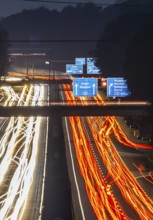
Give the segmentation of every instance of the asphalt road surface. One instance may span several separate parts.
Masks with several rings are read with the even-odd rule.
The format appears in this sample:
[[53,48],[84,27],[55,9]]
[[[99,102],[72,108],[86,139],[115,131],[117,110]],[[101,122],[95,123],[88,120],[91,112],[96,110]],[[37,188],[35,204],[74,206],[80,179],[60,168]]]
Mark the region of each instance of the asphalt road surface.
[[[72,220],[73,218],[73,211],[71,197],[71,190],[69,178],[67,169],[67,165],[65,153],[65,147],[63,131],[62,124],[62,118],[58,117],[50,117],[49,120],[49,132],[47,157],[46,174],[46,178],[44,196],[44,206],[42,220]],[[58,98],[58,95],[56,91],[56,85],[51,85],[50,96],[52,100]]]

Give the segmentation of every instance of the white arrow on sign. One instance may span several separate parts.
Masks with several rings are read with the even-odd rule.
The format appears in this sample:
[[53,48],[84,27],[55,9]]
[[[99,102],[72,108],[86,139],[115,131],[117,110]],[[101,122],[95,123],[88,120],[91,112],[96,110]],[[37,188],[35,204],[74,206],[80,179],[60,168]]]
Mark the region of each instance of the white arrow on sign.
[[93,86],[93,94],[95,94],[96,93],[95,88],[96,87],[94,83]]
[[78,84],[75,84],[75,93],[77,96],[77,90]]
[[109,92],[108,92],[110,96],[111,92],[111,88],[113,85],[113,83],[110,83],[109,88]]

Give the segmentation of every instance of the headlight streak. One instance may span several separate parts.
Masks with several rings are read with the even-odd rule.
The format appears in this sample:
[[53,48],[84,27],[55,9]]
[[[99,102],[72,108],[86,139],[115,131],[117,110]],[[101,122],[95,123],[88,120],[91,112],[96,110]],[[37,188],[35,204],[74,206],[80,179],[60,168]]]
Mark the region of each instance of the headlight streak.
[[[107,138],[110,143],[109,146],[105,144],[103,145],[103,137],[99,136],[98,135],[98,139],[94,134],[94,138],[95,138],[97,142],[101,141],[101,146],[100,148],[100,144],[97,145],[99,149],[99,152],[101,152],[101,156],[105,162],[106,168],[110,168],[110,165],[112,158],[110,158],[106,157],[106,153],[102,154],[101,148],[106,146],[107,152],[109,148],[109,150],[115,159],[116,167],[116,171],[120,166],[120,177],[116,182],[120,189],[125,199],[136,211],[141,219],[146,219],[150,220],[152,215],[153,215],[153,205],[152,207],[153,202],[146,194],[143,190],[139,185],[136,180],[128,169],[115,151],[114,149],[115,149],[112,144],[109,140],[107,136],[105,136],[105,140]],[[105,120],[109,122],[114,121],[114,125],[112,131],[116,131],[116,134],[119,129],[120,133],[121,133],[125,134],[121,131],[123,130],[120,131],[120,127],[115,118],[116,117],[105,117]],[[115,176],[119,173],[111,172],[114,171],[110,169],[109,172],[112,177],[115,178]],[[136,146],[137,146],[150,149],[150,146],[136,144]],[[133,146],[135,146],[135,143],[129,141],[128,143],[133,143],[132,147]],[[134,188],[134,192],[138,192],[136,194],[132,192]],[[117,129],[114,128],[117,123]],[[126,191],[124,185],[127,185]],[[110,160],[108,165],[108,159]],[[90,118],[87,119],[90,120]],[[91,122],[90,123],[92,126]]]
[[[2,152],[3,153],[2,156],[5,152],[5,156],[2,160],[0,164],[0,171],[1,169],[0,178],[0,185],[2,181],[6,172],[7,171],[11,161],[10,157],[11,158],[12,158],[14,149],[15,147],[15,143],[20,132],[21,126],[23,122],[23,118],[20,117],[16,119],[13,117],[11,117],[10,120],[10,122],[3,137],[2,138],[1,148],[3,149]],[[4,90],[6,90],[8,95],[9,95],[13,94],[12,89],[11,87],[4,87]],[[19,99],[18,104],[19,106],[22,98],[23,99],[26,88],[26,86],[25,86],[21,94],[21,99]],[[12,101],[11,103],[8,105],[12,105]],[[8,92],[9,90],[10,92],[10,93]],[[8,145],[7,143],[8,141]]]
[[[113,178],[115,182],[118,186],[124,198],[130,205],[138,214],[141,219],[146,219],[150,220],[153,213],[152,212],[152,200],[148,198],[148,197],[145,193],[141,188],[134,177],[117,154],[114,149],[111,142],[110,141],[108,146],[106,139],[105,141],[103,136],[101,137],[94,135],[95,142],[98,143],[97,146],[99,152],[104,163],[108,170],[108,172]],[[145,218],[141,218],[144,214]],[[115,163],[113,166],[113,161],[115,161]],[[138,192],[136,194],[135,191],[136,191]],[[112,157],[113,155],[113,159],[112,161]],[[107,136],[105,139],[108,138]],[[109,183],[112,184],[113,182]]]
[[5,128],[9,120],[9,118],[0,118],[0,130],[2,133]]
[[4,106],[7,106],[10,100],[11,100],[11,96],[10,87],[2,87],[2,88],[5,92],[5,93],[7,96],[7,98],[5,102],[4,101]]
[[[141,219],[146,219],[150,220],[153,214],[153,205],[152,207],[153,202],[146,194],[143,190],[139,185],[129,170],[123,162],[115,151],[115,149],[112,144],[109,140],[107,136],[104,137],[108,139],[109,143],[110,142],[109,146],[105,144],[105,145],[100,144],[102,145],[101,146],[106,146],[107,151],[109,150],[115,159],[116,169],[120,168],[120,173],[119,177],[116,182],[116,183],[119,187],[125,199],[136,211]],[[116,120],[115,117],[105,117],[105,121],[106,119],[109,123],[113,123],[111,122],[114,121],[114,125],[112,131],[117,132],[119,129],[119,134],[123,134],[121,135],[125,137],[124,134]],[[102,152],[99,145],[97,145],[99,149],[99,152],[101,152],[101,156],[105,162],[106,168],[110,168],[110,164],[112,159],[108,157],[106,157],[106,153],[102,154],[103,150]],[[146,148],[150,149],[150,146],[148,146],[140,144],[136,144],[126,139],[129,143],[133,143],[132,147],[133,146],[137,146]],[[117,173],[110,169],[109,171],[110,174],[114,179],[118,172]],[[103,141],[103,139],[100,135],[98,140],[95,135],[94,137],[97,141],[101,140],[101,144]],[[110,160],[108,165],[108,159]],[[125,185],[127,186],[125,191]],[[87,119],[90,120],[90,118]],[[117,128],[117,129],[114,128],[118,127]],[[109,134],[111,133],[110,131]],[[135,193],[132,192],[134,191]]]
[[[115,117],[111,117],[105,116],[103,119],[103,124],[98,117],[86,117],[90,126],[97,148],[106,167],[107,167],[108,173],[105,179],[110,182],[107,186],[110,191],[106,194],[112,198],[114,197],[112,191],[112,184],[115,182],[118,186],[121,192],[124,199],[138,215],[140,219],[145,220],[151,220],[153,215],[153,202],[144,191],[137,182],[135,178],[130,171],[126,166],[119,156],[114,147],[109,137],[111,133],[115,134],[119,141],[123,143],[125,142],[127,146],[140,148],[153,149],[150,145],[138,144],[128,140],[128,139],[120,127]],[[95,186],[95,182],[93,180],[93,175],[91,178],[91,184],[89,188],[87,186],[89,183],[89,177],[88,172],[90,172],[88,166],[89,155],[90,155],[87,151],[86,147],[87,143],[85,143],[87,138],[85,136],[81,138],[83,132],[82,127],[78,124],[82,124],[78,122],[79,118],[77,117],[69,117],[70,122],[72,130],[73,139],[74,139],[75,148],[78,160],[80,171],[84,178],[87,192],[89,199],[98,219],[107,219],[104,213],[100,215],[98,208],[99,207],[98,204],[100,204],[99,197],[96,198],[96,194],[89,191]],[[105,190],[101,191],[96,187],[97,194],[102,193],[105,199],[105,201],[108,205],[108,200],[105,194]],[[65,90],[65,95],[67,100],[72,100],[72,93]],[[96,102],[101,105],[103,99],[99,96],[94,98]],[[94,168],[96,174],[98,172],[93,163],[91,170]],[[82,152],[86,149],[85,153],[87,158],[86,160]],[[109,212],[114,206],[110,206],[107,210]],[[101,204],[101,209],[104,209],[104,205]],[[105,188],[104,182],[101,186]],[[69,86],[64,85],[64,89]],[[108,179],[112,176],[112,180]],[[119,215],[117,219],[121,219]],[[93,202],[93,196],[95,197]],[[97,201],[97,205],[95,205]],[[87,100],[86,103],[87,106]]]
[[[74,135],[73,137],[75,141],[75,147],[76,152],[78,160],[79,167],[82,175],[85,181],[86,190],[89,197],[94,210],[99,220],[100,219],[107,219],[106,216],[105,210],[106,208],[108,212],[112,218],[113,219],[129,219],[126,215],[119,202],[107,192],[107,184],[103,178],[98,168],[97,163],[95,163],[95,159],[91,150],[89,146],[89,144],[82,128],[81,122],[79,118],[80,117],[71,117],[70,120],[72,126],[72,130]],[[78,128],[76,131],[76,124]],[[76,140],[77,140],[79,141],[77,143]]]
[[[45,182],[46,173],[47,159],[47,155],[48,151],[47,149],[48,143],[49,127],[49,117],[47,117],[47,125],[46,129],[47,127],[46,134],[46,140],[45,153],[44,164],[43,175],[42,186],[40,204],[39,211],[39,215],[38,220],[41,220],[42,218],[43,204],[44,200],[44,196]],[[44,93],[44,88],[45,87],[41,86],[41,91],[40,93],[42,101],[45,96]],[[47,91],[48,89],[47,99],[48,101],[49,99],[49,86],[48,88]],[[40,102],[40,106],[42,104],[43,106],[43,100],[41,104]],[[47,100],[47,104],[49,104],[49,103]]]
[[[113,116],[107,117],[109,116],[105,116],[106,122],[107,120],[109,124],[110,121],[114,121],[113,131],[112,131],[118,140],[125,145],[129,147],[135,148],[146,149],[153,149],[153,146],[152,146],[145,144],[136,143],[132,141],[129,140],[125,133],[122,129],[115,117]],[[98,105],[102,105],[101,104],[103,101],[102,97],[99,94],[96,98],[95,96],[94,99]],[[106,105],[105,103],[102,104]]]
[[[5,173],[9,170],[10,164],[14,163],[16,166],[16,168],[11,175],[10,184],[9,182],[7,192],[0,194],[0,220],[12,220],[21,219],[24,211],[29,190],[32,183],[33,177],[33,172],[35,168],[35,164],[38,147],[39,131],[40,130],[41,118],[30,117],[29,119],[22,117],[15,118],[11,117],[10,121],[7,128],[5,133],[1,141],[3,144],[0,150],[1,156],[0,170],[4,171],[0,173],[1,177],[0,179],[2,184],[3,178],[5,182]],[[19,99],[17,105],[36,105],[37,100],[41,101],[44,97],[44,86],[31,86],[28,90],[28,86],[24,86],[22,92],[20,96],[16,95],[12,102],[10,97],[14,94],[13,88],[9,87],[4,89],[8,96],[6,104],[13,105],[15,99]]]

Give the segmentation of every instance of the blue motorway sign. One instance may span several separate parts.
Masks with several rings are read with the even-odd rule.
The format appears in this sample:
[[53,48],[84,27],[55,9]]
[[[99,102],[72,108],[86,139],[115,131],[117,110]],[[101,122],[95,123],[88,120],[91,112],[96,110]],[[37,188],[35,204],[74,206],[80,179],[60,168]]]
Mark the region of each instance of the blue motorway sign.
[[87,74],[100,74],[100,69],[96,66],[95,65],[95,59],[93,58],[87,58]]
[[110,97],[124,97],[130,95],[130,93],[128,89],[127,81],[124,78],[120,77],[118,78],[107,78],[107,96]]
[[75,57],[75,64],[78,65],[85,65],[86,61],[85,58],[81,58],[77,57],[76,59]]
[[66,73],[69,74],[83,74],[83,65],[70,64],[66,64]]
[[98,80],[95,78],[74,78],[73,81],[73,95],[76,96],[97,96],[98,84]]

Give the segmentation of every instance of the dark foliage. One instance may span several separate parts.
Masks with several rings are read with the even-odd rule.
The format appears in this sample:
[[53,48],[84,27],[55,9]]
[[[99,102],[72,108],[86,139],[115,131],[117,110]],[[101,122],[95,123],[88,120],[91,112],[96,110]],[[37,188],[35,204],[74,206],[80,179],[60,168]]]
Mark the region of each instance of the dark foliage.
[[102,34],[94,52],[93,51],[93,56],[98,57],[97,65],[102,71],[105,77],[124,77],[128,80],[129,88],[131,92],[131,98],[136,99],[144,99],[153,100],[152,96],[153,92],[152,85],[151,86],[152,78],[152,64],[153,54],[152,50],[153,44],[153,10],[150,9],[150,7],[140,7],[142,4],[147,5],[151,1],[132,1],[130,0],[123,3],[123,5],[137,5],[137,7],[127,7],[125,13],[109,23]]
[[5,41],[8,40],[8,34],[6,30],[4,30],[0,25],[0,74],[1,76],[6,74],[9,66],[9,62],[8,51],[9,44]]
[[95,51],[96,57],[100,58],[104,61],[100,63],[99,64],[103,70],[104,74],[106,73],[110,76],[122,76],[124,73],[124,67],[126,59],[126,49],[135,35],[150,21],[153,17],[149,15],[140,13],[136,14],[126,14],[121,16],[116,20],[112,21],[107,27],[105,31],[102,35],[98,43]]
[[126,70],[130,88],[132,92],[133,96],[139,99],[147,99],[152,102],[153,102],[153,88],[152,84],[153,68],[153,61],[152,63],[153,57],[153,21],[152,23],[145,26],[141,32],[137,34],[130,44],[127,50],[127,59],[125,69]]
[[[56,11],[51,11],[43,7],[33,10],[23,10],[23,12],[8,17],[2,20],[3,27],[7,29],[9,33],[11,41],[17,41],[15,42],[11,42],[13,48],[21,48],[22,52],[25,49],[29,50],[36,49],[39,51],[43,48],[44,50],[52,60],[74,60],[78,56],[88,56],[88,52],[94,48],[96,43],[94,40],[98,39],[100,31],[99,24],[101,24],[102,18],[102,11],[101,7],[96,6],[93,4],[88,4],[86,5],[79,5],[76,7],[69,6],[64,8],[61,12]],[[65,64],[66,63],[55,63],[55,70],[62,64],[64,67],[62,70],[65,71]],[[37,40],[37,43],[31,40]],[[79,42],[74,42],[75,39]],[[82,43],[81,40],[86,40]],[[65,40],[67,42],[62,42]]]

